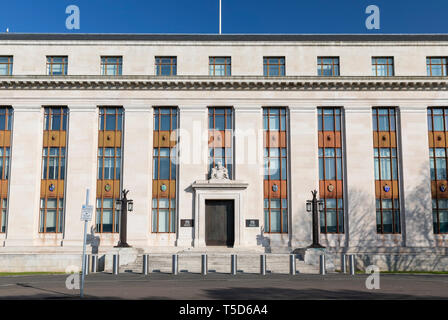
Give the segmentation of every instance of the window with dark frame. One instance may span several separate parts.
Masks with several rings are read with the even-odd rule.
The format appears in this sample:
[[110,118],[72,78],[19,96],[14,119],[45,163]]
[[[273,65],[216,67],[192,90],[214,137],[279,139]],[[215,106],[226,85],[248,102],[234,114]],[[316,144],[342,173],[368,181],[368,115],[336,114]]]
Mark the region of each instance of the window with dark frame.
[[153,178],[152,201],[152,233],[176,233],[176,202],[177,156],[177,134],[178,112],[176,107],[154,107],[153,156]]
[[341,108],[333,108],[323,107],[318,109],[318,140],[319,172],[319,196],[324,202],[324,209],[320,216],[320,225],[321,233],[344,233],[344,227],[343,170],[343,156],[341,120]]
[[67,75],[68,61],[68,57],[66,56],[47,56],[47,75]]
[[427,57],[427,75],[430,76],[447,76],[447,57]]
[[220,163],[227,168],[228,174],[230,179],[233,179],[233,109],[230,107],[208,107],[209,131],[208,149],[209,148],[208,164],[209,174],[211,170]]
[[13,67],[13,56],[0,56],[0,75],[12,75]]
[[0,107],[0,233],[5,233],[7,225],[8,205],[8,193],[9,177],[10,163],[11,141],[12,120],[13,110],[11,107]]
[[268,77],[271,76],[285,76],[285,57],[264,57],[263,62],[263,68],[264,76]]
[[396,109],[392,107],[376,107],[372,109],[373,121],[374,162],[375,178],[376,208],[377,232],[381,234],[401,234],[400,217],[399,180],[398,155],[396,128],[397,124]]
[[330,77],[335,76],[339,76],[339,58],[337,57],[318,57],[317,65],[318,75],[319,76],[326,76]]
[[121,193],[122,161],[123,120],[124,116],[124,112],[122,107],[99,107],[99,114],[98,151],[97,195],[96,204],[96,232],[101,233],[119,233],[119,217],[120,213],[116,206],[116,200],[120,199]]
[[448,194],[447,163],[448,159],[447,150],[448,146],[446,141],[446,137],[448,132],[448,107],[430,107],[428,110],[428,133],[429,145],[430,167],[432,202],[433,224],[433,230],[435,234],[444,234],[448,233]]
[[177,75],[177,57],[156,57],[155,59],[156,75],[159,76],[173,76]]
[[122,64],[123,58],[120,56],[102,56],[101,59],[101,75],[117,76],[122,75]]
[[66,154],[68,111],[67,107],[44,107],[44,124],[43,143],[42,160],[41,193],[40,206],[39,233],[62,233],[64,221],[64,207],[66,164]]
[[231,58],[229,57],[210,57],[209,60],[209,75],[212,76],[231,76]]
[[394,76],[394,58],[392,57],[372,57],[372,75],[375,76],[381,76],[383,77]]
[[288,158],[287,135],[287,112],[286,108],[265,107],[263,111],[264,145],[264,213],[265,217],[264,230],[267,233],[288,233],[288,200],[287,185],[288,171],[287,164]]

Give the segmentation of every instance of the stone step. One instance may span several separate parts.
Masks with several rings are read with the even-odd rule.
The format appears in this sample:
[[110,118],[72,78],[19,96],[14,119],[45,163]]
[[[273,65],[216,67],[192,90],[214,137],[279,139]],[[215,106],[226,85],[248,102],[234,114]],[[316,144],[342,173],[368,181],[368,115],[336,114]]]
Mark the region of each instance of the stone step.
[[[269,273],[289,274],[289,254],[270,254],[266,256],[266,271]],[[208,272],[227,273],[231,272],[231,254],[207,254],[208,266]],[[201,254],[178,254],[178,268],[179,272],[201,273]],[[237,271],[247,273],[260,273],[260,255],[252,254],[239,254],[237,257]],[[153,272],[172,273],[172,255],[168,254],[158,254],[156,255],[149,255],[149,271]],[[139,254],[135,262],[129,264],[124,266],[120,266],[120,272],[130,272],[141,273],[143,268],[143,255]],[[296,273],[319,273],[319,266],[308,265],[303,261],[296,259]]]

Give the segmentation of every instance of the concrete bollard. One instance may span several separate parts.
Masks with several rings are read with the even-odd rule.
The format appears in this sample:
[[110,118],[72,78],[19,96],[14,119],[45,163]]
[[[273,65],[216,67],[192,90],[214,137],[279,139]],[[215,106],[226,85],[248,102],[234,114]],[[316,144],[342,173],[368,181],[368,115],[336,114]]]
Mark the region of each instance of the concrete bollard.
[[178,275],[178,255],[174,254],[172,257],[172,274],[174,275]]
[[203,275],[207,275],[208,268],[207,263],[207,254],[202,254],[201,259],[201,274]]
[[91,263],[92,261],[91,272],[93,273],[97,273],[98,271],[98,255],[94,254],[96,255],[92,255],[92,259]]
[[262,254],[264,255],[260,255],[260,274],[262,275],[266,275],[266,255]]
[[325,256],[326,255],[322,254],[320,256],[320,275],[325,275],[326,273],[326,265]]
[[231,257],[231,273],[232,275],[236,275],[237,273],[237,256],[236,254],[232,254]]
[[142,274],[144,275],[148,275],[149,273],[149,256],[148,254],[144,254],[143,257],[143,267]]
[[347,273],[347,269],[346,265],[347,263],[346,259],[347,255],[346,254],[342,254],[341,263],[341,269],[342,273],[346,274]]
[[119,271],[119,255],[115,254],[117,255],[113,255],[113,273],[114,275],[118,275]]
[[350,275],[355,275],[355,268],[354,255],[350,255],[349,257],[349,261]]
[[88,275],[90,270],[89,271],[90,263],[90,255],[86,254],[85,257],[85,267],[84,274],[87,275]]
[[290,275],[295,275],[296,273],[296,265],[295,256],[294,254],[290,254],[289,258],[290,266]]

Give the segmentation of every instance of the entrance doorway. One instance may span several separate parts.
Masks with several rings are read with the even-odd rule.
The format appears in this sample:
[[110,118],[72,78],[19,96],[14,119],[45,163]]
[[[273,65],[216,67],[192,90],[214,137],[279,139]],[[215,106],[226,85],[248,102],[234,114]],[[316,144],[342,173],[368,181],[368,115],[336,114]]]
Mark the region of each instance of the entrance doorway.
[[222,246],[233,247],[234,243],[234,200],[205,200],[205,208],[206,206],[205,215],[205,241],[207,246]]

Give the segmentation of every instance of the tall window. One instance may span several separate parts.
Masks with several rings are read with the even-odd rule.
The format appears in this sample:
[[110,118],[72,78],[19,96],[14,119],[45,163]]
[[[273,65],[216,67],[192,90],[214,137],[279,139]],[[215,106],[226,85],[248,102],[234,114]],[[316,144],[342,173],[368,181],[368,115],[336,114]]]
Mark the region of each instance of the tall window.
[[426,59],[427,63],[427,75],[430,76],[447,76],[447,58],[445,57],[429,57]]
[[288,233],[288,209],[287,186],[288,169],[287,168],[287,157],[288,153],[287,142],[287,113],[286,108],[274,108],[268,107],[263,109],[264,145],[264,209],[265,219],[264,228],[267,233]]
[[120,194],[122,170],[122,138],[123,116],[123,109],[120,107],[101,107],[99,111],[98,155],[97,190],[96,213],[96,231],[100,233],[115,233],[119,232],[119,212],[116,208],[116,200],[120,198]]
[[104,75],[108,75],[115,76],[122,75],[122,57],[110,57],[104,56],[102,57],[101,58],[101,74]]
[[318,57],[318,63],[317,67],[319,76],[339,76],[339,58],[337,57]]
[[430,161],[430,166],[432,193],[433,229],[435,234],[448,233],[448,193],[447,162],[448,159],[446,137],[448,130],[448,108],[428,108],[429,149]]
[[209,60],[209,75],[214,76],[231,76],[231,58],[229,57],[210,57]]
[[324,202],[324,210],[320,216],[320,227],[322,233],[344,233],[343,177],[343,155],[341,129],[341,108],[318,108],[318,140],[319,148],[318,152],[319,156],[319,182],[320,197]]
[[174,233],[176,228],[176,195],[177,147],[177,135],[176,131],[177,127],[177,109],[173,107],[154,108],[154,130],[153,135],[154,139],[153,158],[153,178],[152,221],[152,233]]
[[385,77],[388,76],[394,76],[394,62],[393,57],[373,57],[372,60],[372,75],[375,76],[381,76]]
[[233,112],[232,108],[213,107],[209,107],[209,140],[208,144],[209,148],[209,154],[208,161],[209,171],[220,163],[222,166],[227,167],[229,178],[233,180],[233,117],[232,119]]
[[285,76],[285,58],[283,57],[264,57],[263,61],[264,69],[264,76]]
[[8,185],[10,162],[11,134],[12,126],[12,116],[13,112],[11,107],[0,107],[0,206],[0,233],[6,232],[7,221],[8,207]]
[[67,73],[68,57],[64,56],[48,56],[47,59],[47,75],[67,75]]
[[11,56],[0,56],[0,75],[12,75],[13,65],[13,57]]
[[377,233],[401,233],[400,222],[399,178],[398,161],[398,155],[396,131],[396,115],[395,108],[373,108],[373,124],[375,183],[376,197],[376,207]]
[[64,215],[64,200],[66,165],[66,143],[67,135],[66,133],[68,112],[66,107],[46,107],[44,110],[44,128],[43,141],[42,164],[41,191],[39,232],[44,233],[62,233]]
[[177,75],[177,58],[175,57],[156,57],[155,59],[156,71],[156,75],[161,76],[172,76]]

